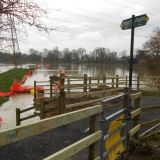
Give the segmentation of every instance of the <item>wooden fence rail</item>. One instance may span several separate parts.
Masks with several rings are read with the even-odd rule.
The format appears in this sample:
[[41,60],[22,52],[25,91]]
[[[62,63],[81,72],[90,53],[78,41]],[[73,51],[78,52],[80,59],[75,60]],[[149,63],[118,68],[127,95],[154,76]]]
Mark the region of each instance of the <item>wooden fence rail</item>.
[[[67,147],[44,159],[45,160],[65,160],[69,158],[77,153],[93,144],[101,139],[102,134],[101,131],[98,131],[88,136],[73,144]],[[94,159],[98,158],[98,154],[97,157]],[[91,160],[93,160],[92,158]]]
[[[103,87],[115,88],[122,87],[127,87],[129,82],[129,78],[127,76],[121,77],[117,75],[112,77],[111,76],[107,77],[105,75],[94,77],[89,76],[86,74],[83,75],[85,76],[66,76],[63,74],[61,74],[59,78],[59,89],[65,89],[63,90],[67,93],[72,93],[73,89],[78,89],[76,90],[80,93],[84,92],[83,93],[90,91],[96,87],[96,88]],[[142,91],[148,89],[160,90],[160,77],[153,76],[141,77],[138,75],[139,76],[134,76],[132,82],[133,80],[133,89],[136,89],[137,91],[142,90]],[[36,90],[37,86],[44,86],[45,90],[47,90],[47,86],[49,87],[48,91],[50,92],[46,93],[51,97],[53,96],[55,92],[54,88],[55,82],[53,79],[48,80],[50,81],[35,81],[34,84],[34,96],[35,100],[37,98],[37,94]]]

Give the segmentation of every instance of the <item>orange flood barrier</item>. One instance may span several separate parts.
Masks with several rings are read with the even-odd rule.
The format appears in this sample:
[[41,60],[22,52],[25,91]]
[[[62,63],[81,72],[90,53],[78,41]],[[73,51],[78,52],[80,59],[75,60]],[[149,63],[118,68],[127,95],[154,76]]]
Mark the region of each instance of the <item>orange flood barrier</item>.
[[12,95],[15,94],[11,91],[12,92],[0,92],[0,97],[7,97]]
[[[10,88],[10,92],[0,92],[0,97],[5,97],[10,96],[16,93],[30,93],[30,90],[34,89],[33,88],[33,86],[22,86],[21,83],[20,83],[16,81],[15,81]],[[40,92],[43,92],[44,91],[43,87],[36,87],[36,90]]]
[[[30,90],[34,88],[33,86],[22,86],[22,82],[23,83],[30,77],[32,73],[29,71],[29,72],[25,74],[20,82],[16,81],[14,81],[10,88],[10,91],[8,92],[0,92],[0,97],[7,97],[12,95],[16,93],[30,93]],[[44,91],[43,87],[36,87],[36,90],[40,92],[43,92]]]
[[[33,86],[23,86],[19,83],[15,81],[10,88],[10,92],[11,91],[15,93],[30,93],[30,90],[33,89]],[[36,87],[36,90],[39,91],[43,91],[43,87]]]

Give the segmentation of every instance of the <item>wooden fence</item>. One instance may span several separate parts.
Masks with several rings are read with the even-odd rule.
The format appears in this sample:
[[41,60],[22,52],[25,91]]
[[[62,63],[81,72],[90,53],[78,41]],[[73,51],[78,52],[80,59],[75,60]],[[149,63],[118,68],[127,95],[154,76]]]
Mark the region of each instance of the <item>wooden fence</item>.
[[[25,109],[21,110],[20,108],[16,108],[16,126],[22,125],[21,124],[21,122],[38,116],[41,118],[39,119],[44,119],[45,117],[45,105],[43,100],[41,103],[40,112],[39,113],[35,112],[35,108],[34,105]],[[26,112],[30,111],[33,110],[34,112],[32,115],[26,116],[22,118],[21,115],[22,113],[26,113]]]
[[[101,156],[98,150],[99,149],[98,144],[99,141],[102,140],[103,135],[103,131],[100,127],[100,123],[97,121],[102,118],[100,118],[104,107],[106,107],[102,103],[107,103],[112,100],[117,98],[124,97],[126,94],[122,92],[122,94],[107,98],[102,100],[100,105],[98,105],[83,109],[63,114],[53,117],[44,119],[32,124],[24,125],[15,127],[15,128],[0,132],[0,146],[21,140],[28,137],[33,136],[58,127],[69,124],[76,121],[90,117],[89,130],[90,128],[90,135],[67,147],[44,159],[47,160],[59,160],[59,159],[63,160],[68,158],[74,155],[78,152],[84,149],[89,147],[89,160],[97,159],[98,160]],[[140,105],[140,101],[142,94],[141,92],[130,94],[132,95],[127,94],[128,96],[129,97],[127,101],[122,101],[124,102],[123,106],[127,106],[126,107],[123,112],[128,111],[123,121],[125,122],[120,125],[114,126],[114,130],[108,136],[105,136],[105,140],[108,138],[113,136],[118,129],[124,128],[124,123],[127,123],[131,125],[130,121],[134,122],[129,129],[129,133],[126,129],[124,136],[121,140],[123,141],[129,137],[132,138],[138,138],[143,136],[147,131],[140,134],[141,129],[146,128],[152,128],[156,126],[160,123],[160,119],[156,119],[151,121],[144,122],[140,122],[140,116],[142,112],[156,111],[160,109],[160,105],[155,106],[143,107]],[[118,111],[106,118],[107,120],[112,119],[117,115],[121,114],[122,111]],[[133,106],[132,112],[130,110],[130,103],[128,102],[132,102]],[[111,146],[112,150],[120,143],[118,141],[115,146]],[[125,144],[125,149],[127,148]],[[106,152],[109,154],[109,151]]]
[[[89,76],[86,74],[83,75],[85,76],[66,76],[63,74],[61,74],[59,78],[59,84],[58,84],[60,92],[58,93],[61,95],[63,95],[63,91],[64,91],[68,94],[77,93],[81,93],[90,92],[98,89],[117,88],[123,88],[128,86],[129,80],[128,76],[124,77],[118,76],[118,75],[110,77],[106,77],[105,75],[101,76],[93,77]],[[160,89],[160,77],[156,76],[146,76],[148,77],[133,76],[133,85],[132,89],[139,91],[140,90],[151,90],[151,89],[156,91]],[[55,87],[54,89],[55,83],[55,81],[51,79],[48,81],[35,81],[34,84],[34,99],[36,99],[38,95],[36,90],[37,86],[42,86],[44,87],[45,95],[46,96],[52,97],[55,93]]]
[[[90,77],[86,74],[83,75],[85,76],[65,76],[64,74],[60,74],[60,77],[57,77],[56,80],[51,78],[50,79],[49,81],[35,81],[34,84],[34,98],[35,102],[40,97],[37,93],[36,89],[39,85],[44,87],[44,95],[41,97],[49,97],[51,98],[55,96],[59,97],[59,101],[58,114],[62,114],[69,110],[82,106],[103,100],[105,98],[104,96],[104,94],[114,93],[122,90],[123,88],[128,86],[128,83],[129,79],[126,75],[126,77],[121,77],[117,75],[113,77],[100,76],[94,77]],[[158,77],[142,77],[136,76],[138,77],[133,77],[133,90],[140,91],[144,92],[143,91],[148,89],[153,92],[159,90],[160,86],[160,78]],[[94,100],[72,104],[66,104],[65,102],[66,98],[75,97],[85,96],[92,97],[92,95],[96,95],[97,96],[102,95],[103,98],[99,98]],[[56,92],[55,93],[55,85],[57,85],[60,91]],[[46,106],[48,102],[44,99]],[[51,111],[55,109],[50,109],[50,113]],[[45,111],[45,108],[44,111],[49,113],[49,111]],[[45,118],[45,113],[44,114],[43,112],[44,116]],[[152,89],[149,88],[152,87]]]

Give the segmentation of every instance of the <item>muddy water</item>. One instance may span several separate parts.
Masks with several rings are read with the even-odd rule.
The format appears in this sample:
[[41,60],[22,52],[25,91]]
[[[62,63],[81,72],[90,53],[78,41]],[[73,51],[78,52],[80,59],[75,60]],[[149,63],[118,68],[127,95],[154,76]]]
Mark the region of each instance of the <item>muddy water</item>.
[[[110,66],[98,66],[92,65],[94,66],[82,65],[59,65],[53,66],[55,65],[51,65],[46,67],[42,67],[34,72],[33,75],[22,85],[29,85],[33,86],[35,80],[38,81],[45,81],[49,80],[49,76],[59,74],[59,70],[63,68],[65,70],[65,74],[68,75],[81,76],[85,74],[88,74],[88,76],[95,76],[99,75],[106,74],[106,76],[110,76],[118,74],[121,76],[124,76],[128,74],[128,69],[122,67]],[[0,130],[3,130],[14,127],[16,124],[16,111],[15,113],[16,108],[24,109],[30,107],[33,103],[33,96],[29,93],[27,94],[17,94],[11,97],[9,101],[3,104],[0,108],[0,115],[1,115],[3,119],[3,123],[1,127],[0,126]],[[39,121],[39,117],[36,117],[29,120],[23,121],[22,124],[33,123],[31,122]],[[27,112],[23,113],[21,118],[30,115],[32,115],[34,111],[32,110]],[[7,71],[11,67],[9,66],[7,67],[0,67],[1,72]],[[135,71],[134,74],[136,74]]]

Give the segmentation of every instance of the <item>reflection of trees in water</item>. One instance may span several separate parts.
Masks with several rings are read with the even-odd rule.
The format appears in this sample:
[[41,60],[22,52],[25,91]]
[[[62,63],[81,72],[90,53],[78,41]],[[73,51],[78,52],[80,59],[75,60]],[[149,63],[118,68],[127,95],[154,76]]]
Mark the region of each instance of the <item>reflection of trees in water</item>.
[[[99,64],[62,64],[54,63],[49,65],[49,69],[53,69],[57,70],[61,68],[61,67],[65,69],[63,70],[67,70],[66,74],[69,75],[76,75],[83,76],[84,74],[88,74],[88,76],[94,76],[101,75],[112,76],[116,75],[123,76],[129,75],[129,66],[121,64],[105,64],[107,65]],[[133,75],[137,75],[138,74],[142,76],[147,75],[159,75],[160,73],[160,72],[159,68],[153,69],[146,68],[145,66],[134,65],[133,69],[134,67]]]
[[57,64],[53,63],[55,64],[50,65],[50,69],[56,69],[56,70],[62,67],[66,72],[67,75],[75,75],[84,76],[82,75],[87,74],[89,76],[96,76],[100,75],[113,76],[117,74],[121,76],[125,76],[128,75],[128,66],[121,64],[104,64],[106,65],[100,64]]

